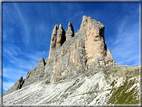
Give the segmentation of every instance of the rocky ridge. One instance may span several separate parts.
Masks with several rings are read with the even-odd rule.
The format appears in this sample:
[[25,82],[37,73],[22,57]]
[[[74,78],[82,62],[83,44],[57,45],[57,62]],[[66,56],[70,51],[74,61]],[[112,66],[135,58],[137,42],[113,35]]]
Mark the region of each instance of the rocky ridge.
[[69,22],[68,26],[68,30],[63,29],[62,23],[58,26],[59,25],[55,25],[55,26],[52,33],[51,39],[49,56],[46,60],[46,62],[42,57],[40,60],[37,66],[34,67],[33,70],[28,71],[25,79],[20,81],[21,82],[17,81],[14,86],[7,90],[5,94],[11,93],[15,90],[19,89],[35,82],[45,81],[47,83],[53,82],[51,83],[63,81],[66,79],[70,79],[79,74],[85,72],[90,68],[96,66],[108,66],[115,63],[114,59],[112,57],[111,53],[109,49],[107,51],[107,46],[105,42],[104,33],[104,28],[105,28],[103,24],[96,20],[91,18],[92,17],[83,16],[81,26],[79,30],[74,34],[74,30],[73,25]]
[[[67,99],[73,96],[78,96],[78,92],[81,96],[82,92],[77,91],[82,89],[84,83],[84,89],[86,86],[91,88],[83,92],[84,93],[88,93],[91,92],[91,95],[101,96],[97,98],[103,97],[100,92],[105,89],[106,94],[106,86],[110,87],[107,90],[110,95],[107,95],[102,103],[102,104],[115,103],[108,100],[110,98],[111,100],[112,94],[117,91],[112,89],[118,87],[123,86],[125,82],[128,82],[127,78],[131,79],[129,78],[133,75],[130,76],[128,72],[125,72],[129,69],[134,72],[130,74],[137,73],[136,78],[130,78],[138,84],[139,80],[138,71],[139,67],[126,67],[120,66],[116,64],[109,49],[108,50],[105,42],[104,33],[105,28],[103,24],[96,20],[91,18],[92,17],[83,16],[81,25],[79,30],[75,34],[74,31],[73,25],[69,22],[68,26],[68,30],[63,29],[62,24],[55,26],[53,30],[51,38],[50,47],[49,57],[45,60],[41,58],[37,66],[34,67],[33,70],[28,71],[24,80],[22,76],[10,89],[6,91],[5,95],[9,96],[14,97],[14,92],[18,97],[18,92],[22,91],[23,92],[30,87],[35,87],[37,83],[37,85],[43,84],[44,87],[48,86],[53,88],[52,85],[59,84],[59,89],[64,92],[66,90],[61,88],[60,84],[64,85],[70,83],[66,86],[74,89],[74,91],[69,91],[68,89],[69,94],[65,93],[60,94],[58,92],[56,96],[64,95],[65,94]],[[73,100],[60,101],[60,98],[56,103],[50,102],[48,104],[66,104]],[[17,100],[20,101],[15,104],[22,104],[20,103],[27,104],[33,104],[36,102],[32,101],[31,103],[24,99],[22,100]],[[96,90],[97,88],[94,89],[94,86],[92,81],[94,81],[95,87],[102,87],[102,89],[98,88],[100,95],[92,90]],[[99,104],[96,98],[93,103],[85,102],[86,100],[81,104]],[[139,91],[138,85],[134,85],[137,87],[136,92],[139,96],[138,89]],[[39,102],[36,104],[42,104],[47,103],[44,101]],[[7,102],[7,96],[4,104],[12,104]],[[40,89],[37,88],[36,93],[38,93]],[[32,95],[37,96],[31,90]],[[91,82],[86,85],[85,81]],[[102,78],[97,82],[95,83],[99,78]],[[52,93],[50,90],[46,93]],[[82,97],[89,100],[87,96],[86,98],[82,96]],[[102,84],[98,83],[102,80]],[[137,100],[132,103],[139,102]],[[85,76],[91,74],[92,76]],[[35,83],[35,86],[31,85]],[[45,98],[46,100],[51,98]],[[77,101],[75,104],[79,104]],[[134,83],[131,87],[135,88],[133,87]],[[44,88],[38,86],[42,89]],[[81,89],[77,88],[82,87]],[[16,102],[14,101],[13,105]],[[99,86],[96,84],[100,84]],[[103,87],[101,85],[105,85]],[[45,97],[44,95],[41,97]],[[56,100],[55,98],[52,99]],[[105,77],[108,76],[108,78]]]

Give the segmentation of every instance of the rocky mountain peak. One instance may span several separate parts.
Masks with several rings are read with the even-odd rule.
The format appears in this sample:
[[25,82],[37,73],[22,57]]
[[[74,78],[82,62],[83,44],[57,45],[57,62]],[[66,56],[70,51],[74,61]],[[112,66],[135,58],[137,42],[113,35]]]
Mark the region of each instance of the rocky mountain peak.
[[78,32],[74,33],[74,29],[72,24],[70,21],[68,24],[68,30],[63,29],[63,25],[61,23],[58,27],[58,25],[55,25],[51,36],[50,49],[49,56],[46,60],[46,62],[42,57],[40,60],[37,66],[34,67],[33,70],[28,71],[23,83],[20,87],[24,87],[33,83],[42,81],[46,83],[56,83],[71,79],[85,72],[86,72],[92,68],[97,67],[102,67],[109,66],[115,64],[115,62],[113,58],[109,49],[107,51],[107,47],[105,42],[104,33],[104,25],[98,21],[90,17],[84,16],[83,15],[82,22],[80,28]]
[[96,20],[91,17],[88,17],[84,15],[82,19],[82,23],[81,24],[80,29],[86,30],[88,26],[89,27],[90,27],[94,26],[95,28],[95,29],[99,30],[100,29],[104,29],[104,25],[100,22]]

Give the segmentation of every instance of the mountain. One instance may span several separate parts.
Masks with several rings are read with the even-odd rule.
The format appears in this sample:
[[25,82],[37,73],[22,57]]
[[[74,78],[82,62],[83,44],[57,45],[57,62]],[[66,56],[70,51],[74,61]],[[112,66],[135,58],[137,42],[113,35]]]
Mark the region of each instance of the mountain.
[[12,104],[38,104],[61,105],[94,105],[99,104],[103,105],[110,104],[140,104],[140,79],[139,66],[122,66],[116,63],[115,62],[112,56],[110,49],[107,49],[107,45],[105,41],[104,35],[104,31],[105,27],[102,23],[96,20],[91,18],[92,17],[83,16],[81,25],[79,30],[75,34],[74,31],[73,25],[69,22],[68,26],[68,30],[63,29],[62,24],[55,26],[53,30],[51,38],[49,56],[45,61],[42,57],[39,61],[38,65],[33,68],[33,70],[27,71],[26,78],[20,77],[18,81],[9,89],[5,93],[3,97],[3,105]]

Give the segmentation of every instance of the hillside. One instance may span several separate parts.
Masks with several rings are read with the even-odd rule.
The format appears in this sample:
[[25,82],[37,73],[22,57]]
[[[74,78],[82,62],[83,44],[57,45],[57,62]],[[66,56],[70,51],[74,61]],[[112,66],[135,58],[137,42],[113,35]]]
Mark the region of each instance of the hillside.
[[71,80],[58,83],[53,83],[45,84],[44,82],[34,83],[29,86],[24,87],[21,89],[13,92],[5,96],[4,97],[3,101],[4,105],[15,104],[34,104],[39,105],[43,104],[56,105],[95,105],[99,104],[103,105],[110,104],[139,104],[140,100],[139,98],[140,96],[140,84],[139,67],[119,66],[111,66],[109,67],[104,69],[100,68],[95,69],[95,68],[87,72],[82,74],[74,79]]

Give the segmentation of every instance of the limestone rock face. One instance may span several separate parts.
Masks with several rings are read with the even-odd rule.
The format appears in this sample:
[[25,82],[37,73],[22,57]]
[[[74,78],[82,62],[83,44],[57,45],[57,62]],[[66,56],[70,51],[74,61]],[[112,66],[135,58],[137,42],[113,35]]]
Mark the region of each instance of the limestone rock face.
[[93,62],[94,62],[98,65],[96,66],[105,65],[105,61],[104,59],[106,55],[106,46],[104,38],[104,25],[97,21],[92,19],[93,18],[89,17],[85,20],[87,20],[86,25],[87,23],[86,27],[87,25],[86,31],[87,29],[85,37],[85,47],[88,59],[87,64],[89,64]]
[[23,87],[33,83],[35,82],[39,82],[39,81],[43,80],[44,73],[45,67],[45,60],[42,58],[41,58],[37,66],[34,67],[33,70],[28,71],[26,75],[25,81],[23,85]]
[[[22,87],[24,87],[28,85],[33,83],[42,81],[48,84],[49,83],[56,83],[72,79],[78,76],[83,73],[87,72],[96,67],[102,67],[109,66],[116,63],[112,57],[111,53],[109,49],[107,51],[107,46],[105,42],[104,34],[104,30],[105,28],[103,24],[96,20],[91,18],[92,17],[83,16],[81,25],[79,30],[75,33],[74,34],[74,29],[72,24],[69,22],[67,32],[63,27],[61,23],[58,27],[58,25],[55,25],[55,26],[52,33],[50,45],[50,49],[49,56],[46,60],[46,62],[42,57],[40,60],[37,66],[34,67],[33,70],[28,71]],[[14,90],[10,91],[11,92]]]
[[112,55],[109,48],[107,51],[107,57],[105,57],[106,66],[110,65],[116,62],[114,60],[112,57]]
[[60,26],[56,25],[55,26],[53,30],[53,32],[51,38],[50,50],[49,57],[50,57],[53,49],[61,47],[61,46],[64,42],[66,38],[65,35],[65,31],[62,26],[62,24],[58,25]]

